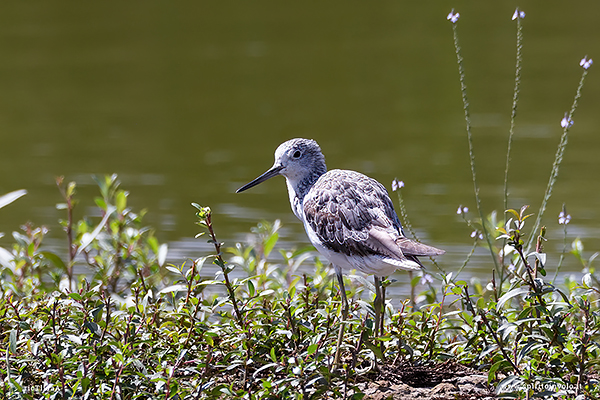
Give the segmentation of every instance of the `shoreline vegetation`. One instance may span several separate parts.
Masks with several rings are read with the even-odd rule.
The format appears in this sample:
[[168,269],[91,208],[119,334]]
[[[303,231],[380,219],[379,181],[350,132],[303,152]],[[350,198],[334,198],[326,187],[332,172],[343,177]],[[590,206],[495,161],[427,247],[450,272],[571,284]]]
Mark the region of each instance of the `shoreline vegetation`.
[[[0,359],[0,392],[5,399],[184,399],[238,398],[242,399],[401,398],[463,399],[544,397],[566,399],[599,398],[600,277],[593,264],[599,253],[587,256],[580,238],[568,246],[567,231],[571,217],[564,206],[557,220],[564,229],[563,251],[557,264],[551,265],[546,254],[546,227],[541,223],[555,184],[586,75],[593,61],[586,56],[580,62],[583,72],[572,106],[561,122],[562,132],[542,204],[534,214],[527,205],[509,209],[509,167],[520,88],[524,12],[518,9],[512,17],[518,27],[515,81],[504,178],[504,213],[486,212],[480,200],[464,70],[457,27],[460,15],[453,10],[447,17],[452,25],[466,125],[476,209],[475,216],[462,206],[456,212],[473,231],[473,246],[462,265],[445,265],[434,260],[430,273],[410,277],[412,292],[396,309],[389,301],[385,307],[386,329],[382,336],[374,336],[374,310],[367,300],[374,295],[374,287],[362,274],[346,277],[350,303],[349,317],[342,321],[342,303],[330,270],[311,248],[281,250],[275,263],[273,255],[281,223],[260,222],[252,231],[254,240],[229,247],[219,241],[210,208],[193,203],[199,229],[198,240],[207,240],[215,248],[211,254],[176,265],[166,263],[168,249],[143,222],[145,211],[135,212],[128,205],[128,192],[122,189],[116,175],[95,178],[99,189],[94,217],[73,218],[77,206],[76,183],[57,178],[57,186],[65,201],[56,207],[63,210],[67,250],[63,258],[45,249],[43,241],[48,229],[28,224],[14,234],[12,248],[0,248],[0,342],[4,351]],[[484,285],[475,279],[458,278],[478,246],[489,249],[491,272]],[[556,281],[565,257],[574,257],[581,263],[583,279]],[[403,183],[395,179],[391,187],[398,197],[399,218],[416,240],[401,195]],[[340,367],[333,364],[340,324],[346,326]],[[16,191],[0,197],[0,210],[27,193]],[[208,277],[202,267],[211,263],[218,267],[218,273]],[[306,261],[315,265],[310,275],[298,270]],[[84,266],[91,274],[76,277],[75,267]],[[234,268],[243,271],[241,279],[230,276]],[[419,282],[427,288],[416,294]]]

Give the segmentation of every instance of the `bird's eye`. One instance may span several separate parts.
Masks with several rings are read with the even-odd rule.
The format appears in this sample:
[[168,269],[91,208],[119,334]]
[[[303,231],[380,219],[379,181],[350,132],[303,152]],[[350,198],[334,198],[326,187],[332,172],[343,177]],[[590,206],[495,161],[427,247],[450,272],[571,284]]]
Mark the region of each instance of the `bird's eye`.
[[293,154],[293,158],[300,158],[301,154],[302,153],[298,150],[296,150]]

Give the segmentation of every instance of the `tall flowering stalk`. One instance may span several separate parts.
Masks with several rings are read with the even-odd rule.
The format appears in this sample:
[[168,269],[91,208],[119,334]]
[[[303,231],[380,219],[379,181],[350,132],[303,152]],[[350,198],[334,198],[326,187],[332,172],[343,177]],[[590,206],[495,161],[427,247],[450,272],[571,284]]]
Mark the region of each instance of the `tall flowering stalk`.
[[499,270],[500,267],[493,247],[491,234],[488,230],[483,213],[479,193],[479,187],[477,181],[475,165],[475,157],[471,127],[471,123],[465,78],[462,54],[458,39],[457,26],[457,22],[460,16],[459,12],[455,14],[454,9],[448,14],[447,18],[452,24],[455,52],[457,56],[457,62],[459,70],[459,75],[465,118],[470,159],[471,170],[477,209],[481,220],[483,234],[485,238],[493,260],[495,265],[495,269]]
[[517,21],[517,34],[516,57],[515,78],[515,82],[513,94],[513,99],[511,113],[510,126],[507,150],[504,183],[504,210],[508,210],[508,178],[512,143],[514,134],[515,123],[517,112],[517,108],[520,90],[522,56],[522,41],[523,37],[521,20],[525,17],[525,13],[517,8],[514,13],[512,19]]
[[[540,227],[542,218],[547,206],[548,201],[552,195],[552,191],[557,179],[560,167],[568,141],[569,130],[574,124],[573,116],[577,108],[584,82],[590,68],[593,63],[592,59],[585,56],[580,62],[580,66],[584,69],[571,107],[570,111],[566,112],[560,124],[563,129],[563,133],[560,140],[556,153],[551,172],[543,200],[538,213],[532,232],[537,232]],[[535,236],[531,234],[526,247],[528,253],[535,237]]]

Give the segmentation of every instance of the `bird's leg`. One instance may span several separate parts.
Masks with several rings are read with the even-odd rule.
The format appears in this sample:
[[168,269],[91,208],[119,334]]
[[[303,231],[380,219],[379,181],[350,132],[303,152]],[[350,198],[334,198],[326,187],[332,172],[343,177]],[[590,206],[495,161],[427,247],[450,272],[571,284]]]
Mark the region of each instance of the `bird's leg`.
[[[376,290],[376,294],[373,305],[375,313],[375,331],[374,329],[375,336],[383,335],[383,318],[384,316],[383,311],[385,290],[382,286],[380,277],[374,276],[375,286]],[[383,360],[385,359],[384,352],[384,346],[383,342],[380,342],[381,356]]]
[[342,304],[342,309],[343,319],[345,320],[348,314],[349,308],[344,284],[342,275],[341,270],[336,267],[336,275],[338,280],[340,292],[341,292]]
[[349,309],[343,278],[340,267],[334,266],[339,285],[339,288],[342,300],[342,322],[340,325],[338,336],[336,352],[334,358],[334,367],[338,365],[339,363],[341,352],[341,347],[343,339],[345,327],[344,323],[348,315]]
[[[382,303],[382,311],[380,324],[380,333],[382,337],[384,334],[384,329],[385,313],[386,305],[385,301],[386,295],[386,286],[382,285],[381,288],[382,300],[381,305]],[[382,282],[386,280],[386,277],[382,277]]]
[[374,275],[375,291],[375,296],[373,306],[375,313],[375,317],[374,332],[375,336],[379,336],[379,332],[380,326],[382,305],[381,284],[380,278]]

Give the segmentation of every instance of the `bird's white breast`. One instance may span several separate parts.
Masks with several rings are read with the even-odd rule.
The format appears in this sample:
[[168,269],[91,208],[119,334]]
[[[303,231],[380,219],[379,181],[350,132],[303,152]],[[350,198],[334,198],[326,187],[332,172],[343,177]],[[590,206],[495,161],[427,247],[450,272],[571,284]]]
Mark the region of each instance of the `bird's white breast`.
[[400,268],[407,269],[420,269],[416,262],[414,267],[407,268],[391,263],[392,260],[376,255],[363,256],[357,255],[347,255],[328,249],[322,244],[317,235],[310,225],[303,221],[306,233],[310,241],[317,251],[326,258],[329,262],[343,270],[357,270],[367,274],[373,274],[381,277],[390,275]]

